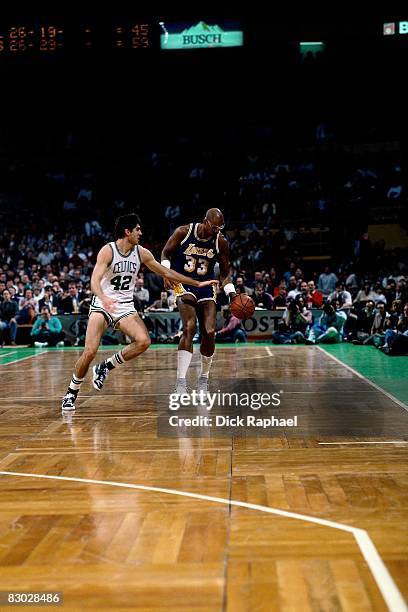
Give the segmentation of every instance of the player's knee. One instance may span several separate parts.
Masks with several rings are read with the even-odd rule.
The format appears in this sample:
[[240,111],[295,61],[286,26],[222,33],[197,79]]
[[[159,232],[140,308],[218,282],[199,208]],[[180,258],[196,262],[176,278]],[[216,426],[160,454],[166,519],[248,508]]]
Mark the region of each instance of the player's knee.
[[190,321],[190,320],[184,324],[183,329],[183,333],[187,336],[192,338],[195,335],[196,331],[196,321],[194,320]]
[[211,337],[215,336],[215,325],[211,324],[206,324],[205,327],[204,331],[205,335]]
[[151,340],[149,336],[145,336],[141,341],[141,347],[142,351],[146,351],[149,347],[151,344]]

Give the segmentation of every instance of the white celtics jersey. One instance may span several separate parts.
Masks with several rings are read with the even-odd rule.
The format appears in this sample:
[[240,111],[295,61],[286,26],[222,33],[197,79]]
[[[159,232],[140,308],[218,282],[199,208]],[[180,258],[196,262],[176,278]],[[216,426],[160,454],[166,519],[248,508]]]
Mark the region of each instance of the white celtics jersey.
[[101,287],[104,294],[120,303],[133,302],[133,293],[141,263],[138,248],[136,245],[127,256],[121,254],[115,242],[108,243],[112,250],[113,259],[110,265],[104,275],[101,282]]

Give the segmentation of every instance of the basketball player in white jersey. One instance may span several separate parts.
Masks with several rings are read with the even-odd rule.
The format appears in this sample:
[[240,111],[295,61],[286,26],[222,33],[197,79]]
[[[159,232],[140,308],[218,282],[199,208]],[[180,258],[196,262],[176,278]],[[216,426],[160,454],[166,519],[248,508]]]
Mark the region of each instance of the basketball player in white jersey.
[[[118,217],[115,224],[115,241],[107,244],[99,251],[96,264],[92,274],[91,287],[93,294],[86,335],[84,351],[75,366],[74,372],[66,394],[62,401],[62,411],[74,410],[76,398],[91,363],[95,357],[102,337],[108,327],[118,328],[133,340],[129,345],[101,363],[93,367],[93,387],[100,391],[109,372],[144,352],[150,346],[150,337],[144,324],[136,312],[133,302],[133,291],[141,264],[145,265],[151,270],[171,282],[186,283],[193,284],[191,279],[165,267],[155,260],[151,252],[138,244],[141,234],[140,219],[135,213]],[[194,281],[194,287],[205,287],[218,284],[217,280],[206,280],[202,282]]]

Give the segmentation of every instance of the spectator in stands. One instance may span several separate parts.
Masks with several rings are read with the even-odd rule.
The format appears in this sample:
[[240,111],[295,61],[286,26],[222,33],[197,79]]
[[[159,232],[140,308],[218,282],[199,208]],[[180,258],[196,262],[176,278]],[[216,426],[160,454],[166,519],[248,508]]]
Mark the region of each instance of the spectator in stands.
[[59,314],[71,314],[79,312],[79,305],[80,299],[75,284],[70,283],[68,290],[63,292],[59,299],[58,304],[58,310]]
[[326,297],[335,290],[335,285],[338,280],[337,276],[331,271],[329,266],[326,266],[324,272],[319,276],[318,283],[318,290],[322,292],[324,297]]
[[290,300],[294,300],[297,296],[301,294],[300,286],[299,282],[295,276],[291,276],[289,279],[289,283],[288,290],[287,299]]
[[63,346],[64,344],[63,339],[65,335],[62,330],[62,326],[57,316],[52,316],[48,306],[43,306],[40,315],[35,322],[32,329],[31,334],[32,343],[37,347],[54,346]]
[[307,309],[303,296],[299,295],[298,297],[290,302],[283,314],[282,320],[278,323],[278,331],[273,331],[272,336],[273,342],[280,344],[291,344],[304,343],[312,321],[312,315],[311,311]]
[[165,310],[170,311],[174,309],[175,301],[174,296],[172,296],[165,290],[161,292],[161,296],[159,300],[154,301],[152,305],[147,308],[146,307],[146,311],[161,311]]
[[229,308],[224,308],[223,312],[224,320],[224,326],[220,330],[216,332],[215,337],[216,342],[229,342],[233,343],[246,342],[247,340],[247,335],[245,331],[242,327],[242,323],[241,320],[234,316],[231,312]]
[[282,280],[278,288],[275,288],[274,302],[274,306],[276,309],[279,308],[285,308],[287,303],[287,292],[285,282],[286,281]]
[[342,310],[351,308],[352,304],[352,298],[350,292],[344,289],[344,284],[339,280],[336,284],[335,291],[330,294],[326,300],[330,303],[335,300],[339,301],[340,307]]
[[148,304],[150,299],[149,295],[149,291],[144,287],[144,278],[139,277],[136,282],[134,293],[134,299],[135,307],[138,312],[143,312],[145,308],[146,308]]
[[236,280],[236,287],[240,287],[244,290],[242,292],[248,295],[252,296],[253,292],[253,290],[247,286],[246,286],[244,282],[244,278],[242,276],[238,276]]
[[264,284],[263,273],[259,271],[255,271],[254,275],[254,279],[252,283],[251,284],[251,288],[254,292],[255,291],[257,284],[261,283]]
[[353,302],[356,305],[362,304],[363,305],[369,301],[373,301],[375,304],[375,299],[377,294],[372,290],[369,282],[365,282],[362,289],[359,290]]
[[273,308],[274,300],[272,296],[266,292],[263,283],[259,282],[255,287],[255,291],[252,297],[255,303],[256,307],[261,308],[268,310],[272,310]]
[[376,303],[376,310],[372,327],[370,332],[370,336],[362,342],[365,345],[373,344],[378,347],[384,344],[386,326],[387,328],[386,322],[389,315],[386,310],[386,304],[385,300]]
[[31,324],[34,320],[35,317],[38,312],[38,304],[33,297],[33,293],[31,289],[26,289],[24,294],[24,298],[20,300],[19,311],[17,317],[17,322],[20,324]]
[[44,267],[50,264],[51,264],[54,259],[54,254],[49,251],[49,246],[47,242],[46,241],[43,245],[41,252],[39,253],[37,259],[41,266]]
[[9,330],[11,345],[15,346],[16,344],[17,324],[16,317],[18,309],[16,302],[11,299],[10,291],[6,289],[2,293],[3,300],[0,304],[0,346],[4,346],[4,331]]
[[385,305],[386,303],[386,297],[384,294],[382,287],[380,283],[377,283],[374,290],[374,301],[376,305],[382,301]]
[[336,311],[336,302],[332,303],[326,303],[323,307],[323,313],[319,319],[318,323],[314,324],[307,339],[307,344],[324,343],[337,343],[342,341],[343,337],[343,330],[347,317],[344,311]]
[[312,304],[313,308],[321,308],[323,304],[324,298],[323,293],[317,290],[315,286],[315,284],[313,280],[311,280],[307,283],[310,294],[312,300]]
[[399,299],[400,300],[404,303],[408,301],[408,289],[406,280],[403,278],[398,281],[396,289],[395,299]]
[[379,347],[384,353],[389,354],[393,354],[393,349],[398,342],[399,338],[398,337],[402,335],[406,337],[407,339],[404,343],[404,350],[400,351],[395,351],[395,354],[405,354],[408,352],[408,303],[404,303],[403,312],[399,315],[397,323],[394,329],[387,329],[385,333],[384,344],[382,347]]
[[43,306],[47,306],[50,310],[52,313],[53,309],[53,308],[57,306],[57,300],[53,294],[52,289],[53,288],[49,285],[45,287],[44,291],[44,295],[42,299],[40,299],[38,305],[40,313],[41,311]]
[[358,307],[354,308],[351,310],[347,319],[347,340],[353,342],[353,344],[360,344],[369,337],[375,317],[375,304],[373,300],[366,300],[364,308]]

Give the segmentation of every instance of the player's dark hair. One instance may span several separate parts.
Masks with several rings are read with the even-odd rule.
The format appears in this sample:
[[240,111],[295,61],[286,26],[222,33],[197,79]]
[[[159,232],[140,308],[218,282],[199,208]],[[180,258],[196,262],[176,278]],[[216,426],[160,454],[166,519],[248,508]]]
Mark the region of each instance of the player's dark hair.
[[140,226],[141,222],[139,216],[135,213],[131,213],[118,217],[115,222],[114,233],[115,239],[119,239],[125,237],[125,230],[127,229],[130,231],[134,229],[139,223]]

